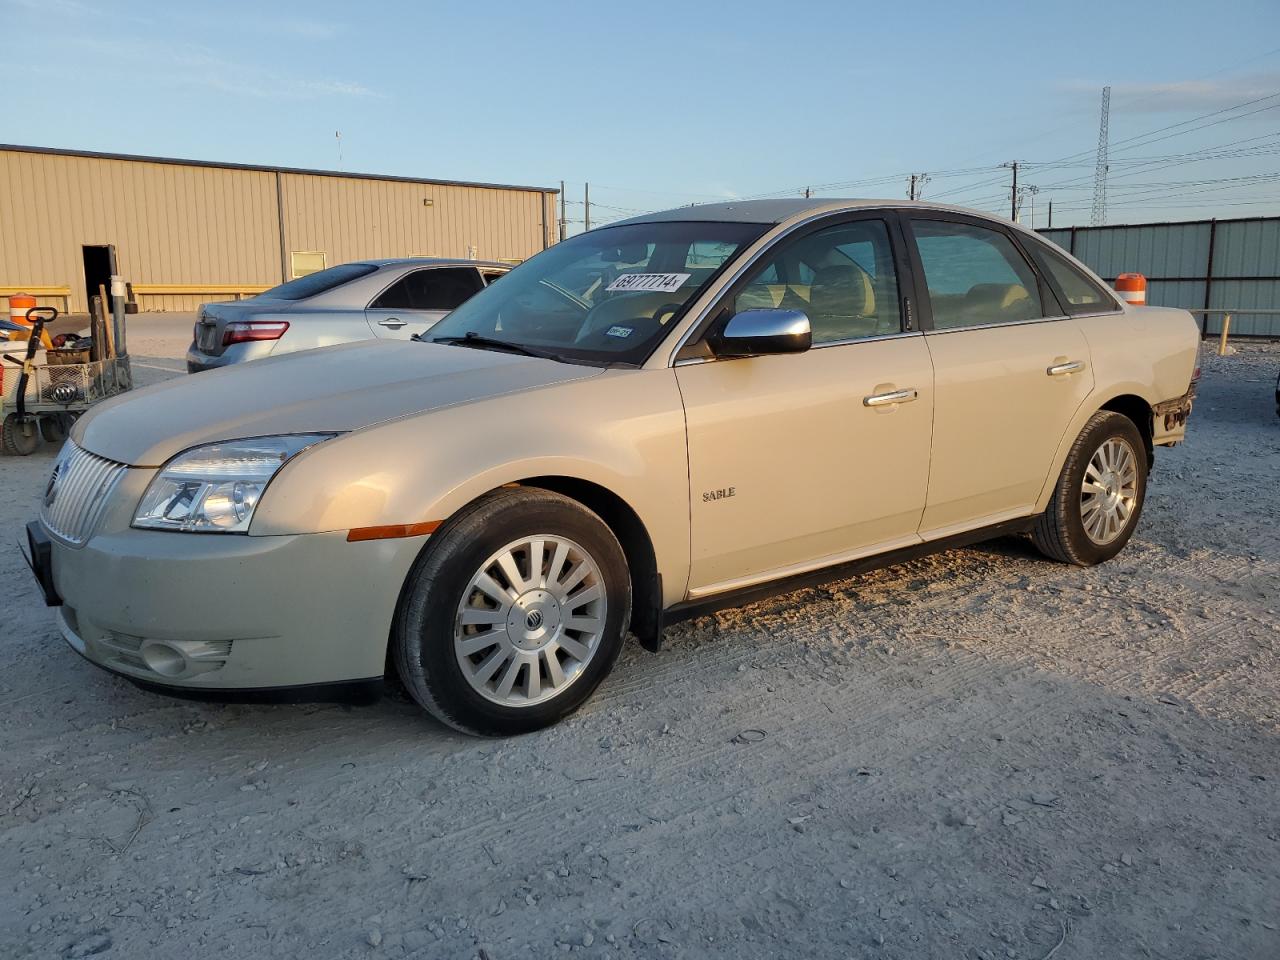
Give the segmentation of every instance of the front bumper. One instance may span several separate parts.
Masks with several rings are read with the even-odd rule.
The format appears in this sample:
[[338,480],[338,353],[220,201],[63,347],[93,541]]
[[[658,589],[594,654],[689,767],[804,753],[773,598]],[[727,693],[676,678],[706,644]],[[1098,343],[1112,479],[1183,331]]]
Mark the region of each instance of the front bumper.
[[52,591],[63,603],[57,609],[57,623],[67,643],[93,663],[137,681],[190,693],[263,690],[367,680],[383,676],[389,632],[402,584],[426,537],[347,543],[344,532],[260,537],[219,534],[187,534],[126,528],[96,535],[80,548],[50,538],[48,566]]

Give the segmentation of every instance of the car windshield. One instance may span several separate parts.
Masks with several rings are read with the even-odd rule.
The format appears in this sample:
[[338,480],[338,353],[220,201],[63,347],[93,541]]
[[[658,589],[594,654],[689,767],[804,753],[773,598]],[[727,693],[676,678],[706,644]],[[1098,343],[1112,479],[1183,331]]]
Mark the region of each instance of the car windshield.
[[665,333],[723,266],[767,228],[762,224],[711,222],[653,222],[601,228],[559,243],[515,268],[499,283],[485,288],[433,327],[423,340],[463,342],[469,333],[477,346],[494,347],[492,341],[503,341],[573,362],[634,364],[643,363]]
[[377,265],[366,263],[347,263],[309,274],[269,289],[260,295],[264,298],[291,300],[301,300],[327,291],[377,270]]

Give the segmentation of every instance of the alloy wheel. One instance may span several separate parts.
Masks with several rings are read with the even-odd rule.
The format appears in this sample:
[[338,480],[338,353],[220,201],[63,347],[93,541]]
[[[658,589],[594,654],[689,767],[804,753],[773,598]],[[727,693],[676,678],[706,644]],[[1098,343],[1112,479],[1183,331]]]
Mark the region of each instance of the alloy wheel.
[[599,566],[583,547],[571,540],[550,534],[538,534],[513,541],[492,554],[471,578],[455,615],[454,646],[457,661],[470,686],[485,699],[505,707],[526,707],[555,698],[581,675],[599,648],[607,617],[606,588]]
[[1081,518],[1086,535],[1097,545],[1102,546],[1112,542],[1125,530],[1136,508],[1138,491],[1138,470],[1136,453],[1128,441],[1120,437],[1110,437],[1095,451],[1086,468],[1081,486],[1080,504]]

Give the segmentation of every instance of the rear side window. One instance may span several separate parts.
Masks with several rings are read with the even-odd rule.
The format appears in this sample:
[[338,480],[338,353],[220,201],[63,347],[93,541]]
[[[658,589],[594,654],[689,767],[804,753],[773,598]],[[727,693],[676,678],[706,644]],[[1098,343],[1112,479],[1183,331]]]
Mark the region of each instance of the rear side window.
[[1036,276],[1011,239],[1002,231],[961,222],[912,219],[912,226],[927,285],[935,329],[942,330],[1034,320],[1044,316]]
[[322,270],[274,287],[261,294],[262,297],[295,301],[314,296],[374,272],[378,269],[376,265],[365,263],[348,263]]
[[1071,315],[1110,311],[1118,309],[1114,298],[1060,254],[1044,243],[1026,241],[1043,272],[1049,275],[1056,286],[1065,311]]
[[404,276],[385,291],[370,305],[374,308],[388,309],[431,310],[451,310],[460,305],[481,289],[482,282],[478,271],[472,268],[434,268],[414,271]]

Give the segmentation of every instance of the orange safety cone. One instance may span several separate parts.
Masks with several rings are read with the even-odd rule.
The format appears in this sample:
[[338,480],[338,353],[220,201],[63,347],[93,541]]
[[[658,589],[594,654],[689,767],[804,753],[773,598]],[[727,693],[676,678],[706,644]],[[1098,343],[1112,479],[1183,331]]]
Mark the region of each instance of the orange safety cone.
[[1114,288],[1125,302],[1132,306],[1145,306],[1147,301],[1147,279],[1140,273],[1122,273],[1116,279]]
[[[12,323],[28,329],[26,334],[15,331],[10,332],[10,341],[24,341],[30,338],[29,331],[32,325],[27,318],[27,311],[37,306],[37,301],[35,297],[24,293],[20,293],[9,296],[9,318]],[[46,329],[41,335],[41,344],[46,348],[52,347],[52,342],[49,334]]]

